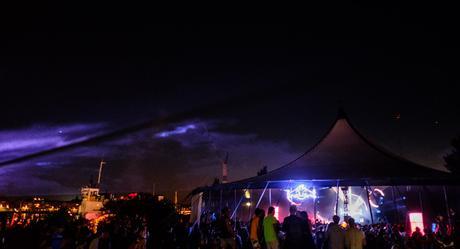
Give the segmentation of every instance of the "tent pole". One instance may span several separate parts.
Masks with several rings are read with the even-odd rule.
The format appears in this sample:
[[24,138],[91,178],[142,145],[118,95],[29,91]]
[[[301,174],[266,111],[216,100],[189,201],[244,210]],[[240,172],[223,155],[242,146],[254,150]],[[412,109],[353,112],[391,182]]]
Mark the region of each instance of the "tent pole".
[[391,186],[392,191],[392,195],[394,207],[395,213],[395,218],[397,222],[398,224],[399,222],[399,216],[398,207],[396,202],[396,198],[394,188],[394,186]]
[[445,204],[447,213],[448,223],[451,228],[452,226],[451,218],[450,214],[448,202],[447,189],[445,185],[443,186],[444,198]]
[[419,186],[418,194],[419,196],[419,201],[420,209],[423,215],[424,211],[423,205],[422,190],[421,192],[422,186]]
[[272,206],[272,190],[270,187],[269,192],[269,206]]
[[249,203],[252,204],[248,206],[248,221],[250,221],[251,217],[252,210],[252,206],[253,194],[254,192],[251,188],[250,192],[250,196]]
[[372,186],[369,186],[370,194],[376,201],[377,199],[375,193],[374,195],[374,191],[375,187],[373,190]]
[[[317,220],[317,198],[315,194],[314,201],[314,224],[316,228]],[[315,191],[316,193],[316,190]]]
[[339,180],[337,180],[337,188],[336,186],[337,191],[336,196],[335,211],[335,215],[339,216],[338,215],[338,211],[339,197],[339,190],[340,192],[339,187]]
[[236,209],[236,201],[237,191],[238,190],[234,189],[234,199],[233,204],[234,208],[232,209]]
[[[406,205],[407,203],[405,196],[403,196],[398,186],[395,186],[396,189],[398,193],[399,197],[399,199],[403,201],[404,206],[408,206]],[[398,213],[398,219],[400,219],[399,214],[399,212]],[[407,194],[407,191],[406,192]],[[398,210],[399,211],[399,208]]]
[[219,210],[222,210],[222,201],[223,197],[222,199],[223,195],[223,191],[221,188],[220,193],[219,208]]
[[372,211],[372,207],[370,203],[369,188],[369,187],[366,183],[366,192],[367,200],[369,208],[369,211],[371,220],[371,224],[374,224],[374,220]]
[[209,191],[209,195],[208,202],[209,200],[209,205],[210,211],[213,207],[212,202],[212,190]]
[[[237,193],[237,189],[235,189],[234,192],[234,211],[235,213],[237,209],[239,204],[236,203]],[[236,229],[236,216],[235,214],[234,222],[235,226],[234,224],[234,229]],[[229,218],[232,219],[232,217]],[[233,214],[232,215],[233,217]]]
[[258,200],[257,204],[256,204],[255,208],[259,208],[258,207],[266,191],[268,186],[269,186],[269,181],[267,181],[266,185],[261,195]]
[[[422,214],[422,217],[425,217],[424,209],[423,204],[422,191],[421,191],[423,186],[419,186],[418,190],[419,200],[420,209]],[[423,220],[425,224],[425,219],[423,219]],[[423,224],[424,226],[426,225],[424,224]]]

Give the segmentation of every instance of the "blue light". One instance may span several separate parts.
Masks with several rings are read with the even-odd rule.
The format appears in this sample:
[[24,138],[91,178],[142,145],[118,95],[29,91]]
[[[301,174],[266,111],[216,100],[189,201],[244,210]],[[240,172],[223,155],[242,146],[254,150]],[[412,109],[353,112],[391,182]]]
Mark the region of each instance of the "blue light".
[[51,165],[51,162],[47,162],[46,161],[42,162],[38,162],[34,164],[37,166],[47,166]]

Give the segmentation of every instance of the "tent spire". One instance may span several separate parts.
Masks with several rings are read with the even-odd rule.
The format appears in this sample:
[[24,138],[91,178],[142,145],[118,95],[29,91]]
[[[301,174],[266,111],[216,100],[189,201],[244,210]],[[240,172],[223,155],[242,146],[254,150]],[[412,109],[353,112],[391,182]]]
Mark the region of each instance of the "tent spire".
[[347,117],[347,115],[343,107],[344,106],[341,106],[338,108],[337,119],[346,119]]

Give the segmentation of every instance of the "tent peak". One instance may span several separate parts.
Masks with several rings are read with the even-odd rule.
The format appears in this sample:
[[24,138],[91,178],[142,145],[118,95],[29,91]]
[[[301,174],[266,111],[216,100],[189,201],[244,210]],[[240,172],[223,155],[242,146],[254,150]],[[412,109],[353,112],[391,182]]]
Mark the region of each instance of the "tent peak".
[[347,115],[343,107],[341,105],[338,109],[337,116],[338,121],[340,119],[348,119]]

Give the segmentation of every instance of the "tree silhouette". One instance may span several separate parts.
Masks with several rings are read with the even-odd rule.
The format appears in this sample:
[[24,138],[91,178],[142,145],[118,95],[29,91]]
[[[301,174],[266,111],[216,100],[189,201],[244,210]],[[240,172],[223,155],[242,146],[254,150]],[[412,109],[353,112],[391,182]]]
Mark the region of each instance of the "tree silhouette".
[[216,186],[220,184],[220,179],[218,178],[214,178],[212,185],[212,186]]
[[267,166],[264,166],[262,169],[257,172],[257,176],[259,176],[267,174]]
[[445,164],[446,168],[450,170],[452,173],[456,174],[460,174],[460,136],[458,136],[451,141],[451,145],[453,149],[450,153],[445,156],[444,155]]

